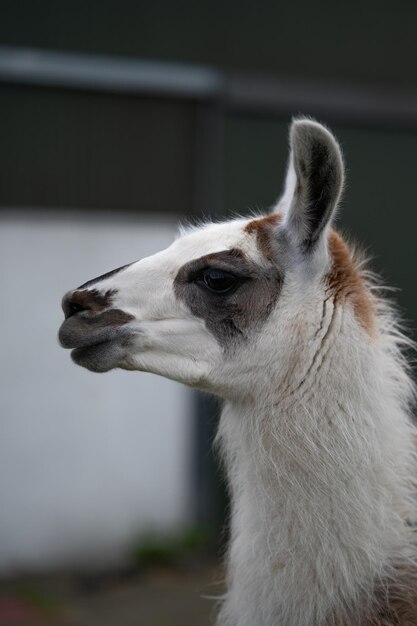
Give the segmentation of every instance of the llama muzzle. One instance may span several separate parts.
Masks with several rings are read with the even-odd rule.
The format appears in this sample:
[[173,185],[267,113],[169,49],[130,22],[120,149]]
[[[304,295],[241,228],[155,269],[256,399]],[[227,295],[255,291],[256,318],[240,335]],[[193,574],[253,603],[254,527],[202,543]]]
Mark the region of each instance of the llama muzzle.
[[76,290],[65,295],[62,302],[65,319],[59,330],[58,337],[62,347],[72,349],[90,347],[110,341],[121,335],[121,327],[134,318],[120,309],[108,308],[111,303],[112,292],[102,294],[95,290]]

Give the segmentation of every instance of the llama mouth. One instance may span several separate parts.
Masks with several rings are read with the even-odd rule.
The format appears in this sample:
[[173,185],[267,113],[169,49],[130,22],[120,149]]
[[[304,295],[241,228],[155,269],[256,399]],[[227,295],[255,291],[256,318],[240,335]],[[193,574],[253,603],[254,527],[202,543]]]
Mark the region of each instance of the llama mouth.
[[118,367],[126,353],[126,346],[131,335],[131,331],[124,326],[109,326],[103,323],[102,316],[89,317],[80,315],[71,317],[64,321],[58,332],[58,339],[61,346],[67,349],[71,349],[71,358],[77,364],[94,372],[105,372]]
[[97,343],[86,346],[76,348],[71,351],[71,358],[76,364],[94,372],[106,372],[119,366],[126,352],[125,347],[125,342],[110,339]]
[[[82,314],[70,317],[63,322],[58,333],[58,339],[61,346],[66,349],[81,348],[86,348],[107,342],[126,334],[126,329],[125,324],[131,319],[131,315],[116,321],[114,316],[120,312],[114,310],[102,314],[91,316]],[[109,317],[111,313],[114,317]]]

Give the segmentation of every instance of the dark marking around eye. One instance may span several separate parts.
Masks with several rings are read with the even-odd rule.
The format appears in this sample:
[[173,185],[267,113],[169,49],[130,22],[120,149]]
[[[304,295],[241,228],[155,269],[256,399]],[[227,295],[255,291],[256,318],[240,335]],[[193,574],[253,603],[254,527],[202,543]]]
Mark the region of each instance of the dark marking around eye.
[[[268,317],[280,292],[283,279],[276,266],[270,264],[266,267],[261,267],[246,257],[240,250],[232,249],[201,257],[190,262],[181,267],[174,281],[174,290],[178,298],[182,300],[193,314],[205,320],[208,329],[225,349],[248,337],[253,327],[261,326]],[[214,290],[202,285],[200,281],[210,271],[232,276],[236,282],[230,289],[223,292]]]

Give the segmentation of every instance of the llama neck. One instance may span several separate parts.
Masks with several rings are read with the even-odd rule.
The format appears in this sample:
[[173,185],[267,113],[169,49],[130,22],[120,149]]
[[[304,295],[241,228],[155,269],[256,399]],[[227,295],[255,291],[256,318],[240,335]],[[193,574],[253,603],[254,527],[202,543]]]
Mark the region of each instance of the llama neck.
[[[335,343],[333,356],[339,356],[315,374],[314,384],[301,384],[299,390],[285,397],[270,390],[267,402],[226,403],[222,416],[219,433],[230,481],[232,501],[232,533],[229,560],[230,591],[218,623],[236,626],[268,626],[276,623],[282,626],[307,626],[338,623],[344,612],[359,623],[359,617],[371,599],[374,581],[384,576],[390,564],[408,556],[409,541],[406,537],[406,519],[415,519],[412,501],[413,489],[411,480],[414,470],[410,423],[394,390],[394,378],[389,373],[395,365],[384,352],[384,345],[362,348],[359,343],[350,352]],[[339,618],[331,617],[337,610]]]

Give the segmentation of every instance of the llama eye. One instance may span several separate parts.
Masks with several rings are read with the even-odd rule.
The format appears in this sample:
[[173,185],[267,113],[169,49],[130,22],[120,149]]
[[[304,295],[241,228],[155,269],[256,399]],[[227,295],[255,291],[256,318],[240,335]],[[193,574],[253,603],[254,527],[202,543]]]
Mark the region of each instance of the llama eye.
[[227,272],[221,270],[215,269],[207,269],[203,271],[201,278],[201,282],[211,291],[219,293],[225,293],[231,290],[236,284],[238,279],[233,275]]

